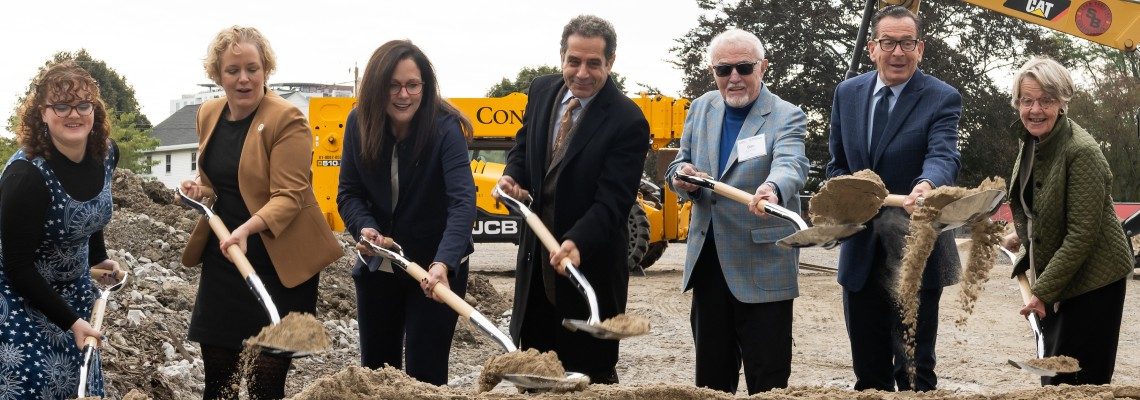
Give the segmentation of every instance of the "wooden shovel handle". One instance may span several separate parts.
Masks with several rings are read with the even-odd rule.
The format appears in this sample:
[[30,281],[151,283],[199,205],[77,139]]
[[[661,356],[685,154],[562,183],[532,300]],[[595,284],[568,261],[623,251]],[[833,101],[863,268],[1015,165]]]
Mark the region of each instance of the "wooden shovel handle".
[[[241,275],[244,279],[255,273],[254,269],[238,245],[231,245],[225,249],[230,259],[237,267]],[[208,222],[211,228],[220,241],[226,241],[231,235],[230,231],[224,225],[220,218],[209,218]]]
[[907,197],[908,196],[903,195],[893,194],[888,194],[883,202],[883,206],[898,207],[904,207],[904,203]]
[[1016,277],[1018,284],[1020,293],[1023,300],[1023,305],[1028,305],[1032,298],[1032,294],[1028,280],[1024,272],[1017,275]]
[[735,187],[718,181],[713,181],[713,191],[732,200],[745,205],[750,205],[753,195]]
[[[469,318],[476,310],[455,293],[446,285],[437,284],[431,289],[434,294],[443,300],[443,302],[453,309],[463,318]],[[405,267],[407,273],[418,281],[422,281],[429,277],[428,272],[414,262],[408,261]]]
[[[92,311],[92,326],[94,330],[101,331],[107,300],[100,295],[95,302]],[[99,339],[93,336],[88,336],[84,342],[85,346],[87,345],[97,347]]]

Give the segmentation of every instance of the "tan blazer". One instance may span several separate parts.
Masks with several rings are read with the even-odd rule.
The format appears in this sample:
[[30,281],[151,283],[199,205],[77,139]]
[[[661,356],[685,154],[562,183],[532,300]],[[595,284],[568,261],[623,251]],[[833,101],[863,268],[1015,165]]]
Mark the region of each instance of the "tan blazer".
[[[248,131],[238,169],[239,190],[247,208],[266,222],[268,229],[260,234],[280,280],[287,287],[294,287],[306,281],[344,254],[318,207],[311,185],[312,137],[304,115],[299,109],[272,91],[268,91],[258,108]],[[197,131],[199,138],[198,158],[201,158],[226,104],[225,97],[208,101],[199,108],[197,115]],[[195,266],[200,264],[203,250],[210,232],[210,227],[203,216],[192,232],[182,256],[183,266]],[[199,179],[207,191],[213,191],[208,177],[202,174]]]

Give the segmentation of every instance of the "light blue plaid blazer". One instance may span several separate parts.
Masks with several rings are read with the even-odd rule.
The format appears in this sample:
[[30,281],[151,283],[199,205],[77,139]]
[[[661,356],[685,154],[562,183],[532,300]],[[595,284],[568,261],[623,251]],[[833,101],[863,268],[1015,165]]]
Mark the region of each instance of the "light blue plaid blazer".
[[[806,115],[800,108],[775,96],[765,84],[739,132],[738,140],[765,134],[767,155],[740,162],[735,144],[724,171],[718,171],[719,144],[726,106],[719,91],[708,92],[693,102],[688,112],[677,158],[670,164],[667,174],[669,184],[681,164],[688,163],[724,183],[754,194],[758,186],[770,180],[779,187],[781,205],[793,211],[799,212],[798,192],[803,188],[808,169],[808,161],[805,155],[804,137],[806,129]],[[728,287],[737,300],[747,303],[760,303],[787,300],[798,296],[797,270],[798,250],[781,247],[776,244],[778,240],[795,232],[795,227],[789,222],[772,216],[758,217],[747,211],[747,206],[717,195],[707,188],[691,193],[679,192],[680,199],[693,201],[682,289],[687,291],[694,266],[704,245],[708,231],[712,228],[721,268]]]

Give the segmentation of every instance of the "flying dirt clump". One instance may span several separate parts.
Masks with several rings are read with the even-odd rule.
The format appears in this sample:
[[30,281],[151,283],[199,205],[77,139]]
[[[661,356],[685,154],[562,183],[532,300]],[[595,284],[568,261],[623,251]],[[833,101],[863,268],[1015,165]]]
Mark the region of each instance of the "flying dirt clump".
[[[994,246],[999,245],[1006,224],[992,221],[987,217],[970,224],[971,242],[968,259],[963,275],[959,301],[963,314],[959,315],[955,321],[958,326],[964,325],[971,314],[978,297],[989,278],[989,274],[994,265],[996,250]],[[999,177],[985,179],[977,188],[971,191],[970,195],[991,189],[1004,190],[1005,186],[1005,180]]]
[[617,314],[614,317],[607,319],[600,324],[603,329],[625,336],[632,336],[643,335],[649,332],[650,328],[650,323],[648,319],[642,316],[631,314]]
[[524,351],[516,351],[491,357],[486,362],[478,380],[478,392],[484,392],[493,389],[502,379],[504,375],[513,374],[535,375],[539,376],[561,378],[565,376],[565,370],[557,356],[553,351],[541,353],[534,349],[528,349]]
[[818,193],[812,197],[809,203],[810,217],[812,224],[820,226],[850,224],[862,224],[872,219],[878,212],[888,192],[881,178],[871,170],[862,170],[849,175],[835,177],[825,182]]
[[1054,356],[1052,357],[1048,357],[1031,359],[1026,362],[1028,365],[1039,368],[1055,371],[1059,373],[1073,373],[1080,370],[1079,362],[1077,359],[1067,356]]
[[252,344],[264,347],[301,352],[321,351],[328,348],[330,344],[330,339],[323,325],[312,314],[291,312],[283,318],[279,324],[270,325],[263,328],[260,333],[251,340]]

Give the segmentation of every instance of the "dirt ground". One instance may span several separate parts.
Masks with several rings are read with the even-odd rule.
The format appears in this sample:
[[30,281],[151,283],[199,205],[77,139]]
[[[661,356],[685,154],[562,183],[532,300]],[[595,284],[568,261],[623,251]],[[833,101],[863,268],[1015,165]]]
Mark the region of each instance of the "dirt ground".
[[[203,371],[198,345],[184,339],[196,291],[198,269],[179,265],[179,253],[196,218],[194,213],[166,203],[167,191],[120,171],[116,176],[115,213],[105,232],[111,254],[134,273],[130,285],[112,297],[105,322],[106,345],[101,353],[108,389],[107,398],[121,398],[133,389],[156,399],[201,399]],[[992,395],[1036,388],[1039,380],[1007,364],[1008,359],[1026,360],[1034,356],[1033,338],[1026,322],[1017,313],[1021,303],[1014,281],[1008,278],[1011,266],[999,264],[992,272],[966,325],[957,327],[953,322],[961,313],[957,300],[959,286],[947,288],[941,302],[938,375],[939,387],[952,394]],[[631,277],[629,311],[649,318],[653,327],[648,335],[622,341],[618,370],[622,386],[671,384],[690,387],[693,381],[693,345],[688,321],[691,295],[679,290],[685,246],[673,243],[645,276]],[[794,301],[794,343],[791,385],[827,390],[847,389],[854,383],[841,305],[841,292],[833,273],[802,269],[800,277],[800,297]],[[359,364],[358,334],[355,310],[355,290],[348,270],[353,254],[346,239],[342,238],[346,256],[322,273],[318,314],[331,338],[330,350],[295,360],[285,392],[291,396],[302,392],[303,387]],[[516,247],[510,244],[477,244],[471,263],[472,271],[467,300],[505,331],[509,318]],[[449,393],[436,398],[464,398],[454,393],[473,393],[484,361],[502,350],[489,339],[460,322],[451,350]],[[1125,311],[1114,384],[1140,387],[1140,313]],[[834,268],[837,251],[809,249],[802,252],[801,262]],[[1140,309],[1140,281],[1129,282],[1125,310]],[[593,388],[587,398],[634,398]],[[511,396],[516,390],[500,383],[490,396]],[[652,395],[650,390],[640,398],[668,399],[677,397]]]

